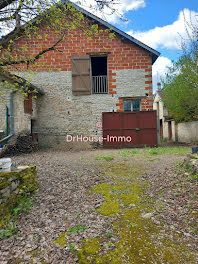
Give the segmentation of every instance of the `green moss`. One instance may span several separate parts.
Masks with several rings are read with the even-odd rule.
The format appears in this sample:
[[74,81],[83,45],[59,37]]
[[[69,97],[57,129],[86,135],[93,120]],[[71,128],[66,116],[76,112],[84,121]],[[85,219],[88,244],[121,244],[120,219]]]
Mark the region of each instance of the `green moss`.
[[8,200],[0,205],[0,229],[5,229],[11,218],[13,217],[11,212],[18,206],[18,202],[22,199],[24,199],[29,196],[37,190],[38,186],[37,175],[36,166],[31,166],[25,169],[18,171],[13,171],[0,174],[0,180],[1,184],[5,184],[5,186],[10,185],[13,179],[17,179],[19,181],[18,192],[19,193],[13,193]]
[[41,252],[41,250],[42,249],[38,248],[37,249],[30,251],[27,252],[27,254],[32,256],[34,258],[38,257]]
[[11,184],[11,182],[9,181],[5,181],[1,183],[0,184],[0,190],[4,189],[5,188]]
[[13,194],[6,202],[1,204],[0,207],[0,230],[3,226],[4,228],[6,224],[11,218],[11,216],[10,212],[12,207],[14,207],[16,200],[18,196],[17,194]]
[[112,216],[118,213],[120,213],[120,206],[119,202],[115,201],[117,200],[112,200],[112,199],[108,201],[105,201],[102,206],[97,209],[97,213],[98,212],[106,216]]
[[[44,252],[40,249],[42,248],[37,248],[31,251],[29,251],[28,250],[27,255],[31,255],[31,257],[28,263],[32,263],[32,264],[36,263],[36,259],[38,258],[40,259],[42,254],[43,256],[44,254]],[[39,263],[46,264],[46,261],[45,260],[41,260],[40,262],[39,260]],[[24,260],[21,262],[24,263]]]
[[[145,197],[144,190],[147,185],[140,184],[137,177],[141,175],[141,170],[136,167],[128,166],[122,163],[120,164],[114,164],[105,168],[105,175],[111,177],[111,183],[102,183],[91,189],[91,192],[95,192],[104,196],[104,203],[96,210],[103,215],[110,216],[118,214],[113,223],[113,234],[120,239],[115,243],[114,248],[107,251],[102,246],[106,239],[106,237],[94,238],[83,241],[80,250],[76,253],[80,264],[127,264],[138,264],[165,263],[170,264],[191,263],[196,263],[192,254],[182,245],[177,245],[172,241],[166,240],[162,241],[158,239],[160,232],[160,228],[155,225],[150,218],[143,217],[142,212],[142,208],[146,212],[151,212],[152,210],[149,199]],[[134,206],[131,208],[131,203]]]
[[66,237],[66,233],[64,232],[60,234],[59,235],[57,239],[55,239],[55,243],[62,247],[65,247],[66,243],[67,245]]
[[5,187],[10,185],[12,180],[15,179],[19,179],[20,177],[20,173],[16,171],[10,171],[12,172],[8,172],[0,173],[0,190],[5,188]]
[[83,240],[82,243],[80,250],[77,253],[77,255],[79,259],[79,264],[84,264],[95,263],[99,263],[97,262],[96,261],[97,257],[101,248],[100,243],[101,242],[100,238],[91,238],[87,240]]

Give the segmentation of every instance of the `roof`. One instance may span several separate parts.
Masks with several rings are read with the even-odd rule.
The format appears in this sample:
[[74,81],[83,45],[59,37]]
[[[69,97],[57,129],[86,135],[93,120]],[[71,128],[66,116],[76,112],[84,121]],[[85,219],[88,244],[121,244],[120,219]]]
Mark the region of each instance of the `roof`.
[[63,4],[64,3],[68,3],[67,2],[74,5],[75,8],[80,11],[85,15],[91,18],[97,22],[98,23],[108,28],[113,30],[114,32],[118,34],[124,39],[142,48],[151,54],[152,58],[152,63],[154,63],[160,55],[160,53],[133,37],[121,30],[107,22],[100,18],[96,16],[91,13],[80,7],[74,3],[68,0],[61,0]]
[[40,94],[42,95],[44,94],[44,90],[39,88],[32,84],[28,82],[25,79],[14,74],[9,72],[6,70],[0,67],[0,76],[4,76],[3,77],[12,81],[18,84],[19,84],[24,87],[25,90],[27,84],[27,86],[29,91],[36,91]]
[[[60,1],[64,4],[69,3],[71,4],[78,10],[88,17],[92,19],[98,23],[112,30],[119,35],[120,35],[123,40],[129,41],[129,42],[138,46],[142,48],[151,54],[152,59],[152,63],[154,63],[160,55],[160,53],[133,37],[121,30],[107,22],[91,13],[82,8],[69,0],[62,0]],[[10,36],[14,33],[12,32],[11,32],[5,36],[4,36],[0,39],[5,39],[9,40],[9,36]],[[21,31],[24,30],[25,26],[24,24],[22,27],[21,25],[20,31],[18,28],[18,33],[19,35]],[[36,18],[34,18],[33,21],[36,21]]]

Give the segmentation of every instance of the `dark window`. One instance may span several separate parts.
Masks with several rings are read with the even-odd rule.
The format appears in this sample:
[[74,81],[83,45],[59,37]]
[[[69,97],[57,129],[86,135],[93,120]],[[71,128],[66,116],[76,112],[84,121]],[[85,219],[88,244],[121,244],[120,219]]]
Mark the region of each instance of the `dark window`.
[[134,111],[134,112],[142,110],[141,109],[141,101],[139,100],[128,100],[124,101],[124,112],[130,112]]
[[95,94],[104,94],[108,93],[108,87],[107,68],[107,57],[91,57],[92,78],[92,93]]

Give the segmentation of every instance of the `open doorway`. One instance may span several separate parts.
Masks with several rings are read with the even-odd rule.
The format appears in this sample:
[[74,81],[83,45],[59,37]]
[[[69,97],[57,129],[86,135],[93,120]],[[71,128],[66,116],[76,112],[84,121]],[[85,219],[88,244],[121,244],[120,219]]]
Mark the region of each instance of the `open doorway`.
[[91,57],[91,61],[92,77],[92,93],[95,94],[104,94],[108,93],[108,87],[107,68],[107,56],[103,57],[102,56],[98,57]]

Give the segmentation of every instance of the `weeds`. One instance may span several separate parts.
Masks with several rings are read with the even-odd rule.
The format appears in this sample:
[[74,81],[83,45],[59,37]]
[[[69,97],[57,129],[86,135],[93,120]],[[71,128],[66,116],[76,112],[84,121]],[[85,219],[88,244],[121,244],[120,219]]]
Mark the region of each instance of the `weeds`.
[[119,151],[118,154],[123,157],[130,157],[128,156],[132,153],[131,152],[130,150],[121,150],[123,151]]
[[14,234],[16,234],[18,230],[16,227],[16,223],[11,221],[10,221],[5,229],[1,229],[0,232],[0,239],[6,239],[8,238]]
[[106,233],[106,235],[108,238],[112,238],[113,236],[113,232],[110,232],[110,231]]
[[134,150],[122,150],[118,152],[119,155],[123,157],[128,157],[132,155],[133,154],[138,154],[138,150],[136,149],[132,149]]
[[159,150],[155,149],[150,149],[149,152],[150,155],[158,155],[159,154]]
[[114,158],[113,156],[107,156],[100,154],[102,155],[97,155],[96,158],[98,160],[103,160],[103,159],[107,161],[111,161],[115,159]]
[[76,225],[78,226],[71,226],[68,231],[68,235],[73,235],[71,234],[78,233],[79,235],[80,232],[85,230],[89,228],[86,226]]
[[22,213],[29,211],[33,208],[33,202],[31,198],[29,198],[25,193],[25,195],[21,197],[16,200],[16,207],[11,208],[11,211],[10,212],[12,216],[16,216]]
[[6,239],[13,235],[17,233],[16,222],[15,224],[14,218],[15,220],[17,216],[26,212],[32,209],[33,207],[33,199],[27,196],[29,195],[25,194],[24,195],[16,199],[16,203],[15,204],[10,210],[10,214],[8,218],[10,220],[6,220],[3,222],[1,222],[0,231],[0,239]]
[[70,243],[69,246],[69,250],[76,250],[76,244],[74,243]]
[[[185,164],[179,166],[179,165],[177,166],[176,171],[178,172],[185,173],[185,175],[189,175],[188,176],[191,182],[192,181],[198,181],[198,174],[194,171],[192,167],[190,167],[187,163],[183,163]],[[188,183],[186,182],[185,182],[186,184]]]
[[193,175],[195,176],[193,177],[195,181],[198,181],[198,174],[195,174],[197,175]]

